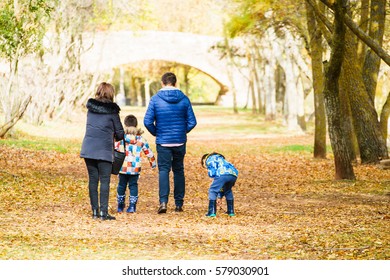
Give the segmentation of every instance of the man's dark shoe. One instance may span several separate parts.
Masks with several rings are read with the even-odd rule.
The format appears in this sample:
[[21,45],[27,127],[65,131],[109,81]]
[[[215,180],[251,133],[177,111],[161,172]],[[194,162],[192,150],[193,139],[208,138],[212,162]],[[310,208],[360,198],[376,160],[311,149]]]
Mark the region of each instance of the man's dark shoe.
[[183,212],[183,207],[181,206],[176,206],[175,211],[176,212]]
[[160,206],[158,210],[158,214],[166,213],[167,211],[167,203],[163,202],[160,204]]

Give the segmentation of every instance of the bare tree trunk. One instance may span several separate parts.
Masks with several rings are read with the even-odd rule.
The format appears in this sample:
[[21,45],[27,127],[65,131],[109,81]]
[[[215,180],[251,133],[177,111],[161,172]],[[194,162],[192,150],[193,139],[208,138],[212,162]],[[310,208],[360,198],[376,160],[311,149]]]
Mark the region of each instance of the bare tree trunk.
[[[371,0],[371,4],[369,26],[369,36],[377,42],[381,47],[382,45],[385,28],[386,10],[386,0]],[[381,60],[378,55],[369,49],[366,54],[363,66],[363,78],[367,92],[370,97],[370,100],[374,103],[375,96],[378,76]]]
[[382,109],[380,117],[380,121],[381,131],[385,140],[385,142],[388,137],[388,121],[390,113],[390,92],[389,92],[385,103],[382,108]]
[[2,108],[4,115],[4,122],[1,123],[0,130],[0,138],[6,137],[6,135],[15,125],[23,116],[27,108],[31,101],[31,94],[26,94],[18,88],[13,87],[17,81],[18,77],[19,53],[19,47],[13,60],[10,64],[10,70],[8,80],[4,89],[1,93],[1,102]]
[[[297,91],[297,120],[299,127],[303,130],[301,131],[306,131],[306,127],[305,110],[304,101],[305,101],[303,85],[301,73],[296,73],[298,79],[296,83]],[[295,65],[296,71],[299,72],[299,69],[297,65]]]
[[234,84],[234,80],[231,67],[234,67],[233,55],[232,55],[230,47],[229,40],[227,36],[225,36],[225,45],[227,53],[228,64],[229,64],[227,71],[229,80],[230,80],[231,86],[231,90],[233,97],[233,109],[234,113],[238,113],[237,104],[237,96],[236,89]]
[[[347,143],[350,147],[349,151],[351,152],[350,157],[352,161],[356,161],[359,154],[359,146],[356,137],[354,128],[352,112],[351,110],[350,91],[354,91],[351,87],[350,78],[351,80],[351,73],[346,66],[348,66],[346,62],[344,62],[342,67],[339,81],[340,103],[342,115],[343,117],[339,120],[342,126],[345,134],[345,139]],[[346,30],[345,41],[345,57],[349,60],[353,60],[357,61],[357,42],[354,40],[355,38],[352,33],[348,30]]]
[[125,96],[125,92],[124,81],[125,71],[123,66],[120,66],[119,69],[119,90],[118,94],[123,94],[121,95]]
[[266,40],[270,43],[265,45],[262,51],[264,55],[264,74],[263,78],[264,90],[265,120],[275,120],[277,111],[276,106],[276,78],[275,80],[276,62],[278,57],[281,56],[281,51],[277,42],[276,43],[277,38],[274,29],[271,27],[266,30]]
[[101,76],[99,73],[94,73],[92,78],[89,84],[89,88],[88,86],[85,91],[77,100],[77,106],[81,106],[86,104],[87,99],[93,96],[94,96],[94,90],[95,90],[98,83],[98,81]]
[[269,61],[265,61],[264,70],[264,86],[265,96],[264,100],[265,106],[265,119],[268,120],[274,120],[276,117],[276,93],[275,74],[275,70],[274,66],[275,61],[272,61],[272,57]]
[[[0,138],[3,138],[15,125],[22,117],[31,101],[31,94],[24,92],[17,87],[16,87],[19,71],[18,69],[20,60],[20,44],[16,51],[13,60],[10,62],[9,75],[7,80],[7,75],[5,75],[5,82],[4,86],[0,91],[0,96],[2,108],[4,115],[4,121],[0,125]],[[15,0],[16,5],[19,4]]]
[[342,116],[341,113],[338,82],[340,75],[344,57],[345,28],[343,19],[345,14],[345,10],[342,4],[344,0],[337,0],[335,5],[334,30],[331,56],[329,62],[325,67],[324,96],[326,106],[326,110],[328,118],[329,134],[334,155],[335,167],[335,179],[347,179],[354,180],[355,178],[353,168],[351,163],[349,147],[345,141],[345,137],[343,129],[339,121]]
[[291,57],[287,54],[283,61],[281,65],[285,71],[286,77],[286,92],[284,104],[285,104],[284,109],[284,115],[288,130],[300,130],[298,123],[298,116],[297,112],[298,102],[297,104],[298,94],[296,84],[296,77],[294,69],[294,65]]
[[137,78],[135,81],[136,98],[136,104],[134,105],[138,106],[142,106],[142,90],[141,88],[142,84],[140,79],[142,78]]
[[345,76],[344,82],[345,90],[349,96],[355,131],[359,146],[360,156],[362,163],[376,163],[384,158],[388,158],[388,154],[384,139],[380,129],[377,112],[372,101],[367,93],[361,74],[361,68],[356,63],[357,56],[355,46],[351,44],[352,38],[351,40],[352,35],[348,29],[348,40],[346,40],[346,58],[343,64],[343,72]]
[[2,125],[0,128],[0,138],[4,138],[5,136],[23,116],[26,110],[26,109],[30,103],[31,99],[31,96],[29,96],[21,105],[21,106],[18,111],[13,113],[10,120],[8,120],[4,123]]
[[260,114],[264,114],[265,112],[264,108],[263,103],[264,98],[262,93],[263,93],[259,76],[258,70],[260,62],[260,56],[258,48],[254,39],[253,38],[251,47],[254,53],[253,57],[254,73],[255,82],[255,86],[257,94],[257,103],[258,109]]
[[152,82],[150,78],[146,77],[145,80],[145,106],[149,106],[148,105],[150,101],[151,96],[150,95],[150,86],[151,82]]
[[256,71],[254,62],[252,54],[250,48],[249,44],[247,44],[246,49],[246,53],[249,71],[249,89],[251,94],[252,106],[252,112],[253,114],[257,114],[257,103],[255,89],[255,71]]
[[[312,9],[316,16],[316,20],[317,26],[320,30],[319,30],[322,34],[329,46],[331,46],[332,42],[331,34],[333,31],[333,27],[330,22],[327,18],[325,14],[325,5],[317,4],[316,0],[306,0],[305,2],[310,5]],[[323,2],[322,0],[320,1]]]
[[[369,12],[370,0],[362,0],[361,3],[361,10],[360,14],[359,27],[363,30],[361,31],[365,32],[368,30],[369,16]],[[358,42],[357,52],[358,58],[358,63],[359,65],[363,65],[365,59],[367,47],[360,39]]]
[[189,72],[191,68],[188,66],[183,66],[183,70],[184,74],[183,73],[184,78],[183,81],[184,79],[185,93],[187,95],[189,94],[190,82],[188,75],[189,75]]
[[135,106],[137,102],[137,92],[136,83],[136,79],[132,74],[130,77],[130,101],[131,99],[130,105]]
[[321,29],[317,27],[317,23],[315,19],[315,14],[312,7],[306,1],[307,23],[310,39],[310,52],[312,64],[312,73],[314,96],[315,131],[314,142],[314,158],[326,158],[326,119],[324,103],[323,90],[324,83],[322,62],[323,60],[322,34]]

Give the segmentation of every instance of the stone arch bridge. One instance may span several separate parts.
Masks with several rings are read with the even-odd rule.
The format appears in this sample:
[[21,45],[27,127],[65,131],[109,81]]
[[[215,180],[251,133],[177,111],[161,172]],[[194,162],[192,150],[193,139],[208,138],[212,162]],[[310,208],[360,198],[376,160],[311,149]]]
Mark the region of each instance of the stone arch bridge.
[[[177,32],[144,31],[140,32],[122,31],[117,32],[101,32],[92,34],[86,33],[83,37],[83,41],[86,46],[91,46],[81,57],[81,67],[83,71],[89,72],[93,72],[97,71],[102,72],[108,71],[121,65],[132,64],[140,61],[155,60],[159,60],[168,61],[190,66],[199,70],[212,78],[221,88],[221,92],[226,92],[221,97],[220,101],[223,106],[232,106],[233,102],[232,89],[235,88],[237,93],[237,106],[244,106],[246,102],[246,98],[248,90],[248,83],[243,73],[236,68],[231,66],[226,59],[220,59],[220,53],[210,48],[221,42],[224,38]],[[228,70],[233,77],[234,85],[232,85]]]

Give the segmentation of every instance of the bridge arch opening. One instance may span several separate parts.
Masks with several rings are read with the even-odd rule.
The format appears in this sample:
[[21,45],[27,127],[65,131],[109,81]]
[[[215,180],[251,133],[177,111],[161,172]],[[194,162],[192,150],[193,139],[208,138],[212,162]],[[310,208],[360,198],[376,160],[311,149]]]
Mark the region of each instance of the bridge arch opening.
[[192,65],[184,64],[177,61],[150,59],[134,61],[116,66],[113,70],[113,74],[111,79],[118,92],[117,101],[122,105],[147,106],[149,100],[161,87],[160,79],[162,74],[169,71],[176,73],[178,80],[177,87],[181,89],[190,99],[194,105],[213,105],[218,104],[220,99],[227,91],[227,87],[212,75]]

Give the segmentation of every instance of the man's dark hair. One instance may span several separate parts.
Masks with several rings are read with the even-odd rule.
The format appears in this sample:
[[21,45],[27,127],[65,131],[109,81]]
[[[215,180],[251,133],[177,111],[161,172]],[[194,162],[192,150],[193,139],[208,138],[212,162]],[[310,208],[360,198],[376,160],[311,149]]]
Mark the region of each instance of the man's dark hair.
[[170,72],[165,73],[162,77],[161,80],[164,85],[170,85],[175,86],[177,81],[177,79],[174,73]]
[[138,124],[137,119],[134,115],[127,115],[125,118],[124,123],[126,127],[137,127]]

